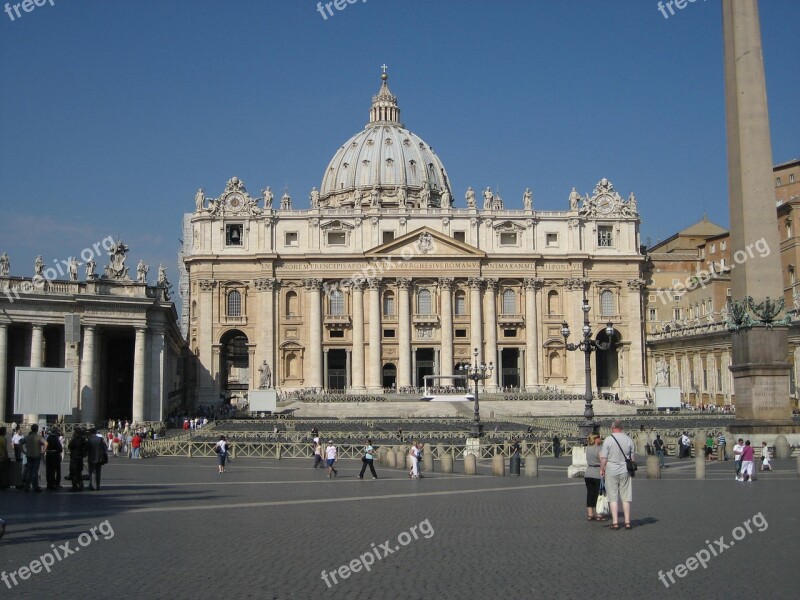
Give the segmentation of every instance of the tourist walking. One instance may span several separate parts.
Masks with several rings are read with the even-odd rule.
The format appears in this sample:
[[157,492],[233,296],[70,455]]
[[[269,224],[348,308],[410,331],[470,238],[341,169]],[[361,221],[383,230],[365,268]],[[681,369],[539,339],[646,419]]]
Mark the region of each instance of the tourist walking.
[[611,530],[618,530],[618,507],[620,500],[622,501],[624,517],[624,526],[626,530],[632,528],[631,519],[632,485],[631,476],[628,472],[626,458],[634,462],[634,444],[630,437],[623,432],[622,422],[617,418],[612,424],[612,433],[604,440],[600,453],[600,477],[604,478],[611,511],[612,523]]
[[63,456],[63,446],[60,437],[60,431],[54,428],[50,432],[46,440],[47,444],[47,449],[45,455],[46,479],[46,486],[48,490],[58,490],[61,486],[61,464]]
[[330,478],[332,474],[334,477],[338,476],[338,472],[335,468],[334,465],[337,460],[338,451],[336,446],[334,444],[333,440],[329,440],[328,445],[325,450],[326,461],[327,463],[327,477]]
[[557,459],[560,457],[561,449],[560,440],[557,435],[555,435],[552,440],[554,457]]
[[770,457],[770,453],[766,441],[762,441],[761,454],[760,453],[761,462],[760,471],[771,471]]
[[739,438],[733,449],[735,468],[735,479],[739,479],[741,473],[742,461],[742,453],[744,448],[743,439]]
[[754,460],[754,449],[751,445],[750,440],[746,440],[741,455],[741,468],[739,480],[740,482],[745,481],[752,482],[753,478]]
[[39,470],[42,456],[46,450],[46,442],[39,432],[38,424],[32,424],[29,433],[25,438],[24,443],[24,449],[27,461],[24,472],[23,483],[25,491],[41,492],[42,490],[39,484]]
[[91,428],[88,443],[88,458],[89,490],[100,490],[101,476],[102,466],[108,462],[107,444],[104,439],[98,436],[96,428]]
[[584,479],[587,494],[586,498],[587,518],[588,521],[606,521],[607,519],[602,515],[597,514],[595,509],[597,502],[601,485],[600,468],[600,456],[601,444],[602,438],[598,435],[593,433],[588,436],[588,445],[586,450],[587,468],[585,472]]
[[322,456],[322,448],[319,438],[315,438],[314,447],[313,445],[314,455],[314,463],[313,468],[315,469],[319,467],[324,469],[324,464]]
[[215,445],[214,449],[218,459],[218,473],[221,474],[225,472],[225,467],[228,457],[228,445],[226,437],[224,435],[220,435],[218,442]]
[[362,467],[358,478],[362,480],[367,467],[369,467],[373,479],[377,479],[377,475],[374,466],[374,449],[371,444],[371,440],[367,438],[366,442],[367,444],[364,450],[364,455],[362,458]]
[[660,468],[665,468],[665,445],[659,434],[657,434],[653,444],[655,451],[655,453],[659,460]]
[[707,462],[713,460],[713,451],[714,439],[712,434],[708,432],[705,447],[705,457]]
[[409,455],[411,462],[411,468],[409,472],[409,477],[412,479],[420,479],[420,473],[419,466],[421,455],[420,444],[416,442],[411,446]]
[[88,442],[85,436],[85,431],[81,428],[76,428],[70,441],[68,447],[70,452],[69,477],[68,477],[72,484],[72,491],[80,491],[84,489],[83,476],[83,460],[87,453],[88,447]]
[[717,442],[718,444],[718,460],[723,461],[727,461],[726,448],[726,438],[724,433],[720,432]]

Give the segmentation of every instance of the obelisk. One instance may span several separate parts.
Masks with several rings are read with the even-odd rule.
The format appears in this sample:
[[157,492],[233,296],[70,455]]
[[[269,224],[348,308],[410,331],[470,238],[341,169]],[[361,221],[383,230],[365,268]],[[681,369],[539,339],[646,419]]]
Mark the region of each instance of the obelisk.
[[732,333],[732,365],[736,410],[736,431],[745,432],[780,433],[792,425],[789,392],[789,365],[786,361],[788,349],[786,326],[764,323],[762,303],[767,299],[778,301],[783,298],[783,283],[772,173],[772,158],[766,90],[757,0],[723,0],[724,53],[730,208],[732,302],[747,310],[754,323],[751,328],[746,322],[739,330]]

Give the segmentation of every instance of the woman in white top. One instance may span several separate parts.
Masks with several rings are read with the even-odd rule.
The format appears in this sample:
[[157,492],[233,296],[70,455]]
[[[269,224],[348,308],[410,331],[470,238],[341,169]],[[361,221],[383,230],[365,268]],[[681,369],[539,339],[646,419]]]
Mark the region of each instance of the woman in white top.
[[760,470],[762,471],[767,470],[771,471],[770,458],[769,448],[767,447],[767,443],[763,440],[761,451],[761,465]]
[[215,446],[215,452],[217,453],[218,461],[218,471],[220,474],[225,472],[225,464],[227,459],[228,453],[228,446],[226,438],[221,435],[219,440]]
[[410,455],[412,467],[409,473],[409,477],[413,479],[419,479],[420,475],[419,476],[420,443],[414,443],[411,448]]

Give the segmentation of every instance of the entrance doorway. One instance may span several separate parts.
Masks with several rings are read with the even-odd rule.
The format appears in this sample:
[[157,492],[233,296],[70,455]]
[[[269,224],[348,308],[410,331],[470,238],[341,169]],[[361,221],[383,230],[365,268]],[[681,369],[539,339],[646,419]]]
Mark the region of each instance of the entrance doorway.
[[507,388],[516,389],[520,387],[520,373],[519,364],[520,352],[518,348],[503,348],[500,353],[501,367],[501,373],[500,384],[503,389]]
[[[595,353],[596,359],[596,384],[598,389],[618,387],[619,383],[619,371],[617,347],[620,341],[619,333],[615,331],[609,347],[606,351],[599,351]],[[603,329],[596,337],[597,341],[605,343],[609,341],[609,337]]]
[[419,348],[415,350],[416,354],[416,378],[414,384],[416,386],[422,386],[424,381],[424,377],[428,375],[434,375],[434,349],[430,348]]
[[327,352],[328,370],[327,390],[344,391],[347,385],[346,352],[344,349],[332,349]]
[[248,337],[239,330],[233,330],[226,333],[221,339],[220,366],[220,384],[221,392],[226,392],[246,391],[249,386],[250,371],[249,366]]
[[391,363],[388,363],[383,366],[382,373],[382,385],[385,390],[396,390],[397,373],[397,369],[395,365]]

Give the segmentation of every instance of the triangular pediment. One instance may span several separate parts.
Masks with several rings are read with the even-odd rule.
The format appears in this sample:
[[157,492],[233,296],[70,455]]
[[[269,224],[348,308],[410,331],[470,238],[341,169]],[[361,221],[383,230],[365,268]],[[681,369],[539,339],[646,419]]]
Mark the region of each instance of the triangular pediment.
[[461,242],[428,227],[421,227],[400,237],[365,252],[365,256],[371,257],[386,256],[397,256],[452,257],[457,256],[475,258],[482,258],[486,256],[484,252],[468,244]]

